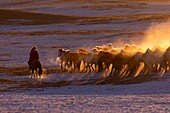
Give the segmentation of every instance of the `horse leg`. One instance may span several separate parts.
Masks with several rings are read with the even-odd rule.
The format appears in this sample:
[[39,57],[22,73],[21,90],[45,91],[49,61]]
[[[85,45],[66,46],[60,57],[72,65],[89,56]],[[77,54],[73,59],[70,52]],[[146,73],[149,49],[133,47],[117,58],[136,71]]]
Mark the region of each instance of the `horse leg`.
[[[93,63],[91,63],[91,69],[94,73],[95,69],[93,66]],[[95,64],[94,63],[94,65],[95,65]]]
[[115,68],[113,64],[112,65],[111,70],[109,76],[113,76],[115,73]]
[[34,76],[34,69],[30,67],[31,77],[32,79]]
[[61,65],[61,70],[63,70],[63,61],[61,61],[60,67]]
[[87,66],[87,67],[89,71],[89,74],[91,72],[91,68],[89,62]]
[[88,63],[85,63],[85,67],[83,71],[83,72],[87,72],[88,70]]
[[95,72],[98,72],[98,63],[95,63]]
[[37,69],[36,69],[34,74],[34,78],[37,78]]
[[[37,74],[36,72],[37,76],[41,77],[40,76],[42,75],[43,71],[42,66],[40,61],[38,61],[36,66],[37,68],[36,67]],[[37,69],[38,69],[38,70],[37,71]]]
[[80,70],[81,60],[80,62],[79,60],[76,64],[76,66],[78,70],[79,73]]
[[103,62],[99,60],[98,65],[98,72],[101,72],[103,69]]
[[88,66],[87,65],[89,64],[85,63],[84,62],[84,67],[83,72],[87,72],[87,68]]
[[33,68],[31,78],[35,78],[35,77],[36,72]]

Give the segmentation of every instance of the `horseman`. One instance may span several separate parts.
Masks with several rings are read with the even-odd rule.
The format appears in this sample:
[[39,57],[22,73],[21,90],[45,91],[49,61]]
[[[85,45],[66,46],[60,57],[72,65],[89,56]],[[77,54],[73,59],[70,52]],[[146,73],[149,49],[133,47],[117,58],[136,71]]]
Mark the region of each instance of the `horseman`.
[[30,70],[31,64],[33,61],[38,61],[39,59],[39,55],[37,51],[37,47],[34,46],[31,48],[29,60],[28,62],[29,68]]

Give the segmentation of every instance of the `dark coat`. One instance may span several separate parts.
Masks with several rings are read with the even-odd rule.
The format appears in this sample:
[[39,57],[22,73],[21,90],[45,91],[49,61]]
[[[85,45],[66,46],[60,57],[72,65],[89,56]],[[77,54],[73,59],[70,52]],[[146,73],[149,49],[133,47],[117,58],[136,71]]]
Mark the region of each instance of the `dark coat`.
[[35,50],[33,51],[31,51],[30,54],[29,61],[38,60],[39,60],[39,55],[37,51]]

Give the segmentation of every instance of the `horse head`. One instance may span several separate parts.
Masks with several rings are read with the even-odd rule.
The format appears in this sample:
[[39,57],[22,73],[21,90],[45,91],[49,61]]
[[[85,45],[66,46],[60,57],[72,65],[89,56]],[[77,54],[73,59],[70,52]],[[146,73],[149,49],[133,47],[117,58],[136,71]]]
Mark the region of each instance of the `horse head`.
[[166,51],[170,51],[170,45],[166,50]]
[[58,51],[58,57],[62,57],[61,56],[64,51],[64,49],[63,48],[59,48]]
[[63,57],[66,57],[64,56],[70,52],[70,50],[64,50],[63,48],[59,48],[58,52],[58,56],[61,60]]

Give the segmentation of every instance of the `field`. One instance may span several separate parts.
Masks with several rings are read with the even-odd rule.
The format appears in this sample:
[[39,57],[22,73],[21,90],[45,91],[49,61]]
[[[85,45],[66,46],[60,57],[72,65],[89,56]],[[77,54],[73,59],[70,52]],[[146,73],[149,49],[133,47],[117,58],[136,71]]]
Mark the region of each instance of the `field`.
[[[68,49],[72,51],[78,51],[79,48],[83,48],[92,53],[92,48],[97,46],[106,47],[111,43],[115,49],[125,48],[123,47],[127,44],[136,46],[145,50],[148,48],[153,48],[158,45],[165,49],[170,46],[169,32],[170,4],[169,0],[82,0],[38,0],[34,1],[30,0],[26,0],[22,1],[18,0],[1,0],[0,3],[0,111],[5,113],[8,112],[78,112],[94,112],[98,113],[113,112],[149,112],[170,112],[170,91],[169,87],[170,83],[170,74],[168,73],[163,74],[157,73],[153,73],[146,75],[142,75],[129,79],[107,79],[108,72],[91,72],[93,73],[83,72],[84,73],[62,71],[60,68],[60,61],[56,60],[59,48]],[[44,72],[42,78],[31,78],[27,62],[29,57],[29,53],[32,46],[37,46]]]

